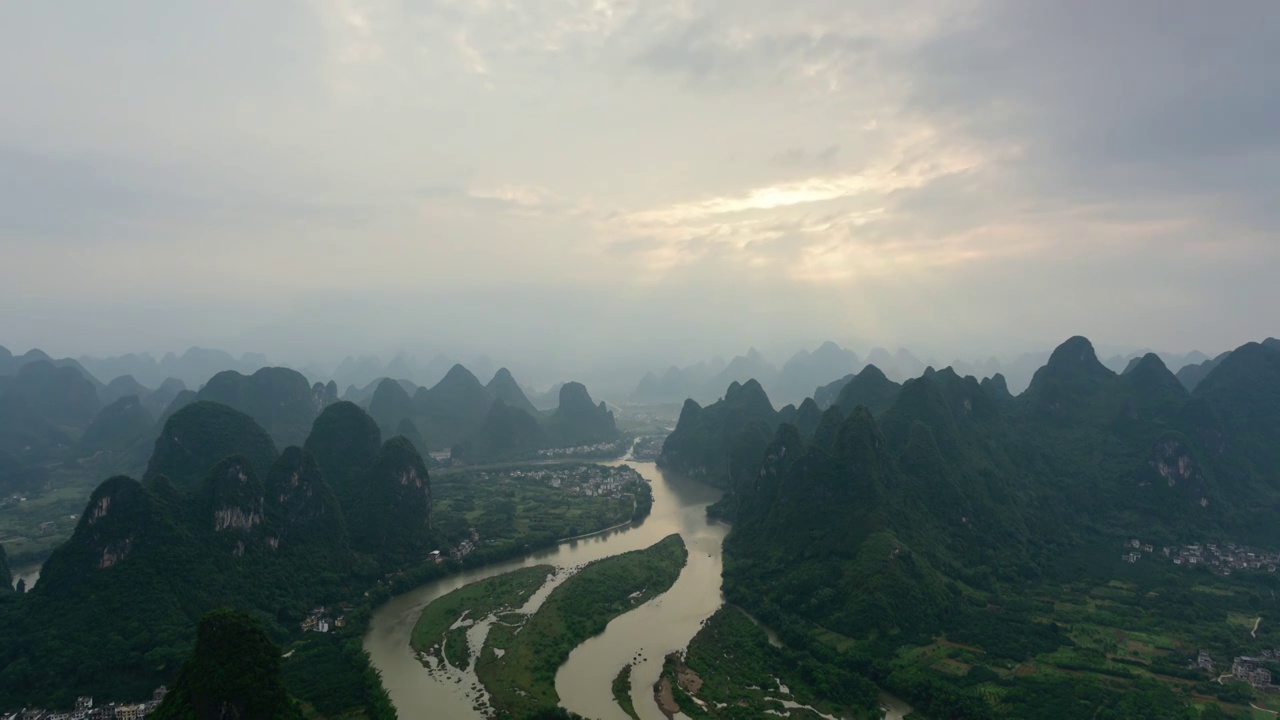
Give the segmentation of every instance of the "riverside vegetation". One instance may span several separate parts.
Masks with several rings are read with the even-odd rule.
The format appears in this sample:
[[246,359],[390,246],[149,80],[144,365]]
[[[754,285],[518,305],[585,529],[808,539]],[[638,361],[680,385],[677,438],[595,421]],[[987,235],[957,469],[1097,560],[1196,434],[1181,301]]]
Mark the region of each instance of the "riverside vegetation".
[[[478,534],[473,552],[436,563],[427,559],[428,551],[455,547],[453,511],[448,505],[459,498],[445,481],[443,507],[433,507],[435,493],[424,460],[408,438],[383,439],[376,423],[359,407],[345,402],[330,403],[316,418],[302,446],[278,451],[270,434],[251,416],[214,401],[188,402],[167,418],[140,482],[120,475],[101,484],[82,508],[74,533],[46,562],[39,585],[28,595],[0,592],[0,707],[69,706],[78,694],[121,700],[148,696],[157,685],[174,682],[196,639],[196,623],[203,613],[223,606],[247,612],[273,642],[284,646],[283,683],[307,717],[391,718],[395,713],[360,641],[373,607],[400,591],[465,567],[523,554],[563,537],[627,521],[648,508],[640,501],[648,487],[633,487],[629,498],[565,492],[565,500],[553,502],[553,487],[537,496],[557,509],[536,527],[522,521],[490,539]],[[345,619],[343,626],[330,633],[299,632],[300,623],[318,607]],[[498,527],[482,512],[486,532]]]
[[734,606],[724,606],[705,622],[684,653],[668,656],[664,663],[659,695],[669,695],[683,714],[693,718],[716,718],[763,717],[769,714],[787,714],[791,717],[815,720],[834,714],[841,715],[850,707],[870,708],[861,717],[879,717],[876,703],[878,690],[874,684],[854,673],[826,667],[805,654],[770,644],[765,630]]
[[[1099,363],[1088,340],[1074,338],[1057,349],[1023,394],[1013,397],[999,375],[982,381],[940,369],[898,385],[871,367],[844,383],[825,408],[814,399],[775,411],[757,382],[734,383],[719,404],[686,403],[659,463],[728,489],[713,512],[734,522],[725,546],[724,593],[730,601],[778,632],[785,648],[772,648],[730,613],[718,616],[683,659],[704,684],[687,696],[767,705],[773,696],[732,696],[732,676],[770,667],[804,705],[874,713],[873,682],[909,700],[925,717],[1131,720],[1248,717],[1274,703],[1269,682],[1235,683],[1224,675],[1234,656],[1276,654],[1279,572],[1179,567],[1121,546],[1133,537],[1158,547],[1204,542],[1280,548],[1280,342],[1250,343],[1222,357],[1189,390],[1152,354],[1117,375]],[[384,442],[380,422],[324,390],[317,414],[301,447],[276,448],[300,438],[297,419],[243,398],[256,383],[229,378],[218,386],[221,399],[176,396],[139,481],[116,475],[95,490],[31,594],[0,593],[0,706],[68,705],[77,693],[127,699],[182,677],[203,613],[224,605],[242,610],[291,655],[280,668],[286,690],[312,718],[395,716],[358,640],[373,607],[400,591],[466,566],[524,554],[553,533],[527,540],[533,515],[474,496],[470,511],[441,502],[415,439],[401,434]],[[497,624],[475,664],[501,713],[555,715],[554,671],[576,644],[677,576],[686,556],[682,545],[642,561],[631,554],[598,562],[556,588],[518,634]],[[49,364],[3,386],[5,428],[84,427],[100,410],[73,373]],[[582,412],[544,418],[538,427],[564,437],[607,413],[573,388],[568,403]],[[315,607],[345,603],[348,623],[337,634],[299,633],[299,624]],[[5,437],[57,460],[76,438],[43,432]],[[426,414],[442,407],[430,392],[393,426],[423,443]],[[471,519],[510,531],[493,545],[460,532]],[[422,560],[449,540],[473,547],[440,564]],[[53,384],[68,391],[33,415],[31,399]],[[94,443],[141,442],[85,430]],[[23,456],[20,478],[44,461]],[[112,416],[134,417],[126,402]]]
[[446,662],[458,669],[468,669],[473,654],[468,646],[465,631],[470,624],[484,621],[518,609],[556,572],[552,566],[543,565],[520,569],[471,584],[454,591],[430,603],[423,611],[412,632],[410,644],[413,649],[424,656],[431,656],[439,662]]
[[611,683],[611,691],[615,700],[624,713],[634,720],[639,720],[631,694],[632,678],[632,665],[629,663],[620,670]]
[[552,590],[542,605],[522,623],[514,621],[493,624],[476,664],[476,673],[491,697],[494,710],[502,717],[518,717],[555,708],[559,701],[555,686],[555,674],[574,648],[585,640],[604,631],[610,620],[665,592],[674,584],[685,564],[688,552],[680,535],[672,535],[646,549],[621,554],[590,563]]
[[[704,477],[730,491],[713,512],[734,521],[725,546],[725,596],[777,631],[788,648],[815,663],[815,676],[849,673],[874,681],[910,701],[927,718],[1192,718],[1251,715],[1249,704],[1274,704],[1267,688],[1230,683],[1192,665],[1200,649],[1228,666],[1233,656],[1258,654],[1276,645],[1264,619],[1257,638],[1250,631],[1257,616],[1280,615],[1277,575],[1266,571],[1226,575],[1174,566],[1147,555],[1137,562],[1121,561],[1122,546],[1130,537],[1172,547],[1201,541],[1277,547],[1280,535],[1273,520],[1280,498],[1280,342],[1250,343],[1228,354],[1190,392],[1153,354],[1137,360],[1121,375],[1102,367],[1087,340],[1075,337],[1057,349],[1023,394],[1012,397],[999,375],[980,382],[943,369],[897,385],[871,367],[849,380],[828,408],[810,401],[775,412],[757,382],[731,386],[723,401],[705,408],[687,402],[659,465]],[[846,698],[819,690],[818,697],[870,712],[871,697]]]

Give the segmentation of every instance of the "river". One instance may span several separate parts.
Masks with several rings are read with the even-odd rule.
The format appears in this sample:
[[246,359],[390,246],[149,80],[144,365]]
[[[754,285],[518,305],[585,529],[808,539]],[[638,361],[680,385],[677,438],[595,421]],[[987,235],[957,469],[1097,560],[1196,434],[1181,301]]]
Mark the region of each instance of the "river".
[[[651,687],[658,679],[665,654],[684,649],[705,620],[721,606],[722,545],[729,526],[706,518],[705,507],[719,499],[721,492],[695,480],[662,473],[654,464],[628,461],[652,486],[654,502],[650,516],[640,522],[560,545],[520,559],[464,572],[420,586],[386,603],[374,613],[364,643],[402,719],[426,718],[481,718],[475,707],[474,673],[428,673],[408,646],[412,629],[426,604],[460,587],[522,567],[546,563],[565,569],[624,552],[646,548],[673,533],[681,534],[689,550],[689,560],[676,583],[668,592],[611,622],[604,633],[577,646],[556,676],[556,688],[564,707],[594,720],[628,720],[612,698],[611,681],[626,663],[634,662],[631,694],[636,710],[643,720],[664,720],[653,699]],[[910,709],[888,697],[889,720],[904,717]],[[539,603],[546,593],[540,591],[534,600]]]

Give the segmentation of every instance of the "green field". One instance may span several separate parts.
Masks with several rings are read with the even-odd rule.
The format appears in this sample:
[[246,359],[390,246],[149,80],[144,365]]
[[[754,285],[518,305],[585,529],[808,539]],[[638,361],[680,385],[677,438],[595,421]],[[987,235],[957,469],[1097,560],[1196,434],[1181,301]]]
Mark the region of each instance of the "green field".
[[556,571],[551,566],[541,565],[516,570],[462,587],[433,601],[425,608],[412,631],[410,643],[414,650],[444,659],[455,667],[464,668],[468,665],[470,654],[466,639],[465,627],[450,629],[461,620],[481,621],[492,615],[501,615],[522,606],[547,580]]
[[[11,567],[16,568],[41,562],[57,547],[72,535],[88,498],[98,483],[77,475],[70,484],[58,485],[53,489],[21,495],[27,499],[23,501],[7,498],[0,502],[0,539]],[[44,522],[53,522],[57,528],[51,532],[42,533],[40,527]]]
[[[1251,706],[1280,711],[1280,697],[1229,679],[1235,656],[1257,656],[1279,648],[1280,602],[1273,593],[1278,579],[1270,573],[1237,573],[1224,578],[1206,571],[1151,564],[1117,569],[1118,578],[1061,584],[1030,584],[1017,594],[966,593],[966,604],[960,610],[964,632],[936,634],[930,642],[851,638],[820,628],[810,628],[809,639],[817,651],[876,678],[890,691],[907,699],[930,698],[951,717],[1034,717],[1050,720],[1083,717],[1100,707],[1114,708],[1116,718],[1165,718],[1191,720],[1214,718],[1275,718],[1273,714]],[[1212,672],[1195,666],[1200,651],[1207,652],[1215,664]],[[1279,658],[1263,664],[1280,678]],[[1262,618],[1256,639],[1251,633],[1258,617]]]
[[627,663],[619,672],[612,682],[611,689],[616,702],[625,713],[634,720],[639,720],[631,696],[631,685],[632,665]]
[[[637,497],[650,494],[648,484],[631,468],[572,463],[471,469],[432,475],[432,485],[436,531],[449,542],[457,542],[468,537],[472,528],[477,532],[483,545],[536,544],[582,535],[628,522],[636,516]],[[590,494],[591,483],[602,478],[617,481],[618,488],[602,495]],[[560,480],[559,488],[552,485],[553,480]]]
[[[687,560],[687,551],[680,535],[671,535],[647,549],[625,553],[591,563],[553,590],[541,607],[521,626],[493,625],[476,666],[477,675],[488,691],[499,716],[521,717],[543,709],[557,707],[559,700],[554,684],[556,671],[581,642],[604,631],[609,621],[669,589],[677,579]],[[501,657],[495,650],[503,650]]]
[[[764,629],[736,607],[726,605],[704,623],[684,654],[668,656],[664,664],[662,681],[683,713],[692,718],[716,718],[765,717],[771,714],[785,714],[793,718],[816,720],[824,715],[863,717],[878,717],[877,688],[867,680],[839,669],[821,666],[812,657],[770,644]],[[782,701],[799,705],[788,708]]]

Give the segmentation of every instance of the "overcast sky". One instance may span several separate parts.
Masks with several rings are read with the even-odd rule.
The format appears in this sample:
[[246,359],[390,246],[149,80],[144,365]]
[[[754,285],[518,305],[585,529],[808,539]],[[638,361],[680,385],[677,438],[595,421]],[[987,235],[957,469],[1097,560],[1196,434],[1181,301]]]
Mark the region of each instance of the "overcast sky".
[[678,360],[830,338],[974,356],[1087,334],[1099,344],[1216,351],[1274,333],[1280,288],[1280,15],[1273,0],[1091,0],[972,2],[753,0],[506,0],[91,2],[16,0],[0,8],[0,343],[18,351],[37,345],[56,353],[180,350],[192,344],[297,356],[397,349],[581,358],[636,351]]

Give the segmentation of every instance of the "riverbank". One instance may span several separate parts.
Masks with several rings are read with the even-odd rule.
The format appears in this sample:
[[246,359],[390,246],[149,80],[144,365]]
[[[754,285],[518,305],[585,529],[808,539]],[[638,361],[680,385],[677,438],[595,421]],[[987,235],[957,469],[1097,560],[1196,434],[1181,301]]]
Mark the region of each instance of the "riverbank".
[[[429,605],[421,615],[413,630],[410,641],[411,647],[423,656],[424,663],[430,668],[444,661],[462,671],[470,666],[472,657],[479,654],[479,646],[472,652],[468,636],[469,630],[479,624],[491,622],[500,614],[517,610],[555,573],[555,569],[547,564],[518,570],[461,588]],[[435,663],[427,663],[427,659],[433,659]]]
[[829,666],[820,666],[811,656],[772,644],[764,628],[736,607],[725,605],[712,616],[690,642],[687,651],[667,656],[662,673],[662,697],[668,713],[673,706],[691,718],[712,718],[728,720],[744,716],[761,717],[770,714],[783,714],[801,720],[836,720],[843,717],[878,718],[880,710],[880,690],[866,678]]
[[476,674],[493,699],[493,704],[499,715],[519,717],[560,704],[555,682],[556,673],[572,651],[583,641],[602,632],[612,620],[665,592],[674,584],[687,560],[688,552],[680,535],[671,535],[648,548],[597,560],[570,577],[552,591],[545,601],[527,621],[492,626],[476,668]]
[[[616,665],[611,659],[598,688],[574,682],[567,687],[557,673],[556,690],[564,706],[579,713],[585,694],[596,692],[603,696],[603,705],[617,714],[589,714],[602,720],[627,718],[612,700],[611,683],[622,666],[640,652],[650,659],[655,655],[647,650],[655,641],[674,650],[684,646],[703,618],[714,612],[714,606],[702,608],[698,603],[719,605],[719,548],[728,527],[707,522],[704,507],[718,499],[721,492],[690,479],[663,476],[652,463],[626,462],[648,479],[654,498],[651,514],[641,521],[584,538],[569,541],[524,556],[431,579],[378,604],[364,634],[364,645],[402,719],[421,717],[477,718],[485,716],[475,707],[474,674],[452,673],[433,678],[427,673],[409,645],[409,635],[426,605],[458,588],[517,569],[544,564],[566,569],[579,567],[592,561],[648,547],[670,534],[680,534],[689,549],[688,564],[670,591],[611,622],[604,634],[577,646],[566,665],[572,665],[580,652],[639,614],[652,619],[647,631],[639,633],[647,641],[609,650],[617,655]],[[652,685],[660,668],[637,663],[633,687]],[[682,617],[655,615],[655,609],[694,609],[693,614]],[[681,606],[668,606],[672,597],[690,597],[694,600]],[[634,696],[642,718],[653,718],[640,707],[653,705]]]
[[[482,718],[487,716],[477,704],[477,677],[454,669],[433,675],[427,672],[411,647],[408,639],[424,608],[456,589],[514,570],[545,564],[569,570],[599,559],[650,546],[669,534],[678,533],[688,547],[688,562],[673,586],[659,597],[613,619],[601,633],[578,644],[555,674],[555,691],[563,708],[597,720],[665,720],[652,695],[667,654],[684,651],[703,625],[723,604],[721,547],[730,527],[706,517],[706,507],[719,500],[722,492],[696,480],[662,472],[651,463],[628,461],[650,484],[654,498],[651,514],[645,520],[489,566],[474,567],[420,584],[380,604],[366,627],[364,646],[402,720],[423,717]],[[615,693],[626,692],[614,682],[628,665],[631,669],[630,696],[635,716],[624,711]],[[902,702],[881,699],[881,705],[889,707],[891,720],[900,720],[909,710]],[[895,705],[906,709],[894,715]]]

